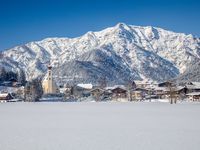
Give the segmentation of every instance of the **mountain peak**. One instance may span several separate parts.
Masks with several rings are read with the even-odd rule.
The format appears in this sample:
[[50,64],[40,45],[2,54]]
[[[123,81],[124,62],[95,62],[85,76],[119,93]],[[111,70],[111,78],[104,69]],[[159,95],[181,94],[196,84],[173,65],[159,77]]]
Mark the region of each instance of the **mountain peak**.
[[[73,78],[73,75],[78,73],[82,74],[83,81],[88,82],[86,81],[96,82],[98,78],[105,76],[110,81],[117,81],[117,77],[120,81],[125,81],[127,77],[133,76],[137,79],[145,79],[157,81],[160,81],[172,78],[185,71],[190,64],[194,64],[200,56],[200,41],[190,36],[185,35],[150,26],[145,27],[128,25],[124,23],[119,23],[113,27],[97,32],[88,32],[84,35],[77,38],[69,39],[71,38],[47,38],[43,40],[20,46],[10,49],[4,52],[5,56],[4,62],[0,60],[0,66],[4,66],[12,70],[19,68],[25,70],[28,80],[44,74],[46,70],[46,62],[52,61],[54,67],[65,80]],[[56,64],[55,59],[59,61],[59,68]]]
[[130,28],[129,25],[128,25],[124,23],[119,23],[114,27],[118,29],[123,29],[128,30]]

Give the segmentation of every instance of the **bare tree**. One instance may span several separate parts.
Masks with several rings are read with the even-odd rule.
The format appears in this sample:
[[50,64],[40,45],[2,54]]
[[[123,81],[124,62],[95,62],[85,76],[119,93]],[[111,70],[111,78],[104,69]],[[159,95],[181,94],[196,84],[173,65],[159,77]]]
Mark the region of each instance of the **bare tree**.
[[170,104],[171,104],[175,103],[175,105],[177,101],[176,98],[176,89],[174,84],[173,86],[173,83],[169,81],[167,85],[169,92]]
[[99,87],[103,89],[107,86],[107,82],[106,77],[100,77],[98,81],[99,83]]
[[132,91],[136,88],[136,85],[134,81],[132,80],[134,79],[129,79],[127,83],[127,90],[128,94],[127,92],[128,96],[128,100],[131,101],[133,101],[132,95]]
[[33,80],[27,83],[24,90],[25,98],[24,97],[25,101],[35,102],[33,101],[39,101],[39,100],[42,96],[43,95],[43,91],[41,81],[40,79],[33,79]]

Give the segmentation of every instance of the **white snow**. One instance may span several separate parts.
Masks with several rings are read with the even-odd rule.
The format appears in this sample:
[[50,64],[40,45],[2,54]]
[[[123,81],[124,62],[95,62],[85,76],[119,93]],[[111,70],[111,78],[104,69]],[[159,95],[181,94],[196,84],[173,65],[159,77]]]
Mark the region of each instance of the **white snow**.
[[186,94],[189,96],[200,95],[200,92],[193,92],[191,93]]
[[199,150],[200,146],[200,118],[200,103],[180,103],[175,105],[171,105],[168,103],[127,103],[119,103],[115,102],[107,103],[63,103],[4,103],[0,104],[0,150]]
[[4,97],[8,96],[8,93],[0,93],[0,97]]
[[77,86],[85,89],[92,89],[93,85],[91,84],[77,84]]

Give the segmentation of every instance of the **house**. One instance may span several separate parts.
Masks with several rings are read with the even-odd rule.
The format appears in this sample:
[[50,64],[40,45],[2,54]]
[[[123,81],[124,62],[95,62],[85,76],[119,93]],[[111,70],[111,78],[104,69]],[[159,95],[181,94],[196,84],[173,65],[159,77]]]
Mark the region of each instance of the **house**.
[[137,101],[140,100],[144,99],[146,96],[147,95],[149,94],[149,90],[144,88],[138,88],[134,89],[131,93],[132,99]]
[[160,99],[172,97],[172,98],[179,99],[181,98],[182,99],[186,93],[186,89],[187,90],[185,87],[181,86],[170,86],[168,87],[163,86],[159,87],[155,87],[153,90],[153,94],[157,95]]
[[72,94],[72,85],[68,84],[64,84],[63,86],[59,86],[59,89],[60,93],[67,94]]
[[134,81],[136,85],[137,88],[145,88],[151,84],[147,81],[145,80],[139,81],[141,80],[137,80],[135,81]]
[[101,101],[101,100],[103,97],[104,93],[104,89],[100,88],[94,88],[96,89],[92,89],[90,92],[91,96],[93,96],[94,97],[96,101]]
[[165,98],[165,96],[167,93],[167,88],[165,87],[154,87],[153,92],[157,97],[161,99],[164,98]]
[[196,92],[200,92],[200,82],[199,84],[197,83],[193,83],[189,84],[186,84],[185,86],[187,90],[187,93]]
[[114,89],[111,89],[112,94],[112,98],[127,98],[127,92],[126,88],[122,85],[117,86],[119,85],[116,86],[112,88]]
[[186,94],[186,95],[189,100],[196,101],[200,101],[200,92],[194,92],[190,93]]
[[75,97],[86,97],[90,96],[90,91],[92,90],[93,86],[92,84],[78,84],[73,87],[73,91],[72,92]]
[[173,82],[169,81],[165,81],[165,82],[158,83],[158,87],[169,87],[173,85]]
[[94,88],[96,89],[92,89],[90,92],[91,95],[94,96],[94,97],[100,95],[98,94],[103,94],[104,93],[104,89],[98,88]]
[[0,102],[6,102],[12,99],[13,99],[12,95],[9,93],[0,93]]
[[150,81],[146,79],[147,80],[138,80],[134,81],[136,85],[137,88],[149,88],[153,86],[157,86],[157,82],[153,81]]
[[141,92],[143,91],[133,91],[131,97],[132,95],[132,99],[138,101],[138,100],[142,100],[144,97],[143,93]]
[[72,91],[72,87],[61,87],[63,88],[59,88],[60,94],[64,96],[66,98],[68,98],[73,95]]

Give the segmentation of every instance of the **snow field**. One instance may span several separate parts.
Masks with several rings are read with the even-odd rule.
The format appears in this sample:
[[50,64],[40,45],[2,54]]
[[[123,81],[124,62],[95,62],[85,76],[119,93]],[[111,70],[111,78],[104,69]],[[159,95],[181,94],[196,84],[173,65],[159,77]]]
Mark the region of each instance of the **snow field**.
[[68,103],[57,102],[53,103],[4,103],[0,104],[0,150],[199,150],[200,146],[200,121],[199,117],[200,113],[200,103],[180,103],[176,105],[171,105],[168,103],[142,103],[144,102],[137,103],[133,102],[133,103],[126,102],[126,103],[113,102],[101,103]]

